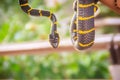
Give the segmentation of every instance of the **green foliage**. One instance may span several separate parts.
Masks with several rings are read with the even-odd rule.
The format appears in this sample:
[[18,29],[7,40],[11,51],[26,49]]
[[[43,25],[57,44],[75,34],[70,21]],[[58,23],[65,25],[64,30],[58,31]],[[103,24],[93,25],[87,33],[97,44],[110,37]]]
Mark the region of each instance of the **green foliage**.
[[98,15],[104,17],[110,17],[108,16],[113,17],[119,17],[119,14],[117,14],[109,8],[102,4],[99,6],[99,7],[101,11],[102,12]]
[[107,69],[108,63],[108,52],[104,51],[100,52],[89,52],[89,54],[85,54],[81,53],[80,54],[75,52],[76,53],[72,53],[56,54],[51,54],[39,56],[32,56],[34,55],[28,56],[23,55],[14,57],[16,56],[7,57],[9,56],[0,57],[0,76],[1,80],[3,77],[4,79],[7,78],[7,79],[10,78],[18,80],[26,80],[33,79],[31,80],[48,79],[91,79],[95,78],[98,79],[109,78],[108,67]]

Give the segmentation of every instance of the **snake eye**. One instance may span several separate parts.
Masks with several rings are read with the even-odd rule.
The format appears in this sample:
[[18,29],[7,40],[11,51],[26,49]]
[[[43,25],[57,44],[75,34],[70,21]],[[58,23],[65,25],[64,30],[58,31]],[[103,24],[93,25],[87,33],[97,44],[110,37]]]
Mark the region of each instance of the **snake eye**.
[[55,34],[50,34],[49,37],[50,44],[51,44],[53,48],[57,48],[59,44],[59,36],[56,32]]

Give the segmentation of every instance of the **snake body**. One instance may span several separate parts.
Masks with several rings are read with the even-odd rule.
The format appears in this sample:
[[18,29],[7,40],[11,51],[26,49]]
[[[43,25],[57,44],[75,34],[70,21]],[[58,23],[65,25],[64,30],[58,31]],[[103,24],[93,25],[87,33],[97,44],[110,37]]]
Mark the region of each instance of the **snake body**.
[[[75,0],[74,7],[74,13],[73,18],[71,24],[71,37],[73,44],[74,45],[76,49],[81,50],[86,49],[90,47],[94,44],[95,31],[94,24],[94,11],[97,9],[95,5],[96,4],[98,0]],[[26,13],[33,16],[44,16],[48,17],[52,21],[52,25],[51,34],[49,36],[49,40],[51,44],[54,47],[52,48],[57,48],[59,43],[59,34],[57,32],[57,20],[55,15],[49,11],[34,9],[31,8],[28,3],[28,0],[19,0],[19,4],[20,4],[22,10]]]
[[76,49],[81,50],[87,49],[87,48],[91,47],[94,43],[95,32],[94,21],[94,13],[95,9],[97,9],[95,5],[97,1],[98,0],[94,1],[96,0],[76,0],[73,6],[74,8],[74,13],[73,18],[71,22],[71,36],[72,42]]
[[43,16],[47,17],[52,21],[52,25],[51,34],[50,33],[49,38],[50,44],[51,44],[53,48],[57,48],[59,44],[59,34],[57,32],[57,20],[55,15],[49,11],[42,10],[34,9],[29,6],[28,0],[19,0],[19,4],[20,4],[22,10],[29,15],[34,16]]

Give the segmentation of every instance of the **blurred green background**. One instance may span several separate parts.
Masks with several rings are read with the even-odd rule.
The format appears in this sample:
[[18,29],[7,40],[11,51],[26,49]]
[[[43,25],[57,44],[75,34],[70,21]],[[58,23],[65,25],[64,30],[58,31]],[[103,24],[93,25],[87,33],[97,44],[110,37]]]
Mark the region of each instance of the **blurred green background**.
[[[101,51],[81,52],[70,52],[72,53],[64,52],[60,53],[56,52],[50,53],[52,54],[40,55],[29,55],[9,56],[1,56],[0,59],[0,79],[5,79],[26,80],[41,80],[48,79],[46,80],[53,79],[107,79],[111,78],[109,73],[108,66],[110,65],[109,58],[109,51],[105,51],[101,50]],[[51,24],[49,19],[45,17],[33,17],[29,16],[22,11],[19,5],[18,0],[1,0],[0,3],[0,44],[17,43],[18,43],[43,40],[48,40],[48,36],[50,31],[50,28]],[[60,34],[61,39],[68,38],[70,38],[69,29],[70,22],[73,14],[72,4],[74,0],[30,0],[29,2],[32,7],[39,9],[49,10],[54,13],[56,14],[59,23],[58,28],[58,30]],[[104,5],[100,4],[99,6],[100,6],[101,11],[98,17],[96,18],[99,18],[104,17],[102,18],[111,17],[115,17],[119,16]],[[103,27],[99,28],[99,33],[95,34],[97,35],[102,34],[106,34],[116,32],[117,29],[116,29],[112,27]]]

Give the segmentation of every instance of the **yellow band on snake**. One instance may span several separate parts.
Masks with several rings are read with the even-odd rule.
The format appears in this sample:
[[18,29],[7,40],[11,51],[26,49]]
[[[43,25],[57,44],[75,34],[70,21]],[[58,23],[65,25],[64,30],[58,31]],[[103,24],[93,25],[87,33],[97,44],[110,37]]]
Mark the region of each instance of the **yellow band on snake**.
[[26,4],[22,4],[19,6],[28,6],[28,3],[24,3]]
[[95,28],[93,28],[89,30],[81,30],[77,31],[76,29],[72,31],[75,32],[76,32],[80,34],[86,34],[91,32],[95,30]]
[[95,28],[92,28],[92,29],[84,31],[80,30],[77,32],[80,34],[86,34],[91,32],[95,30]]
[[30,8],[28,11],[28,15],[30,15],[30,11],[34,9]]
[[79,4],[80,9],[81,8],[86,8],[94,5],[96,4],[92,3],[90,4]]
[[86,47],[87,47],[93,44],[95,42],[93,41],[87,44],[85,44],[79,43],[79,46]]
[[42,16],[42,10],[39,11],[40,16]]
[[93,16],[86,17],[82,17],[80,16],[79,15],[78,20],[88,20],[92,18],[94,18],[94,14]]

